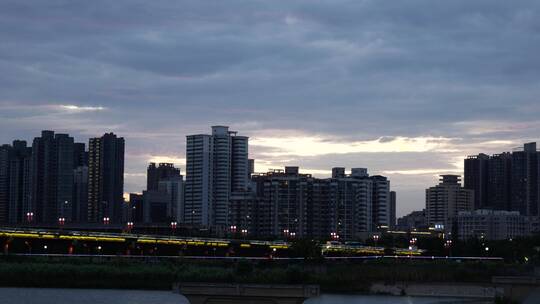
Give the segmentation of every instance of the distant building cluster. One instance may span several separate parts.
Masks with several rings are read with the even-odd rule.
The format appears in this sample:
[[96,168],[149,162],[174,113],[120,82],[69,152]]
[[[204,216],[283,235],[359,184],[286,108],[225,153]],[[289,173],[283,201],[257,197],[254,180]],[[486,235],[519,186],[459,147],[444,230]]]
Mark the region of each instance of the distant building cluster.
[[344,168],[333,168],[331,178],[322,179],[299,173],[299,167],[289,167],[264,173],[254,173],[254,160],[248,157],[249,152],[248,137],[242,136],[225,126],[213,126],[211,134],[187,135],[186,156],[186,178],[184,182],[179,171],[170,164],[149,164],[147,175],[147,190],[140,194],[129,194],[133,222],[154,223],[176,221],[180,224],[212,228],[222,233],[243,235],[253,237],[303,238],[308,237],[320,238],[351,239],[372,231],[393,227],[395,223],[395,193],[390,190],[390,181],[384,176],[369,176],[366,168],[354,168],[347,175]]
[[488,209],[497,210],[518,211],[521,215],[534,216],[539,216],[540,194],[540,152],[537,151],[536,143],[526,143],[523,148],[510,153],[508,152],[490,156],[483,154],[468,157],[464,162],[465,175],[464,182],[464,187],[475,191],[474,206],[475,209]]
[[474,237],[497,240],[528,236],[539,231],[540,201],[540,154],[534,142],[525,144],[522,149],[489,156],[484,153],[467,157],[464,161],[464,183],[462,187],[460,176],[456,175],[442,175],[440,184],[426,190],[426,209],[421,212],[417,211],[398,220],[398,228],[404,230],[415,230],[438,229],[449,234],[456,233],[462,239]]
[[82,222],[95,223],[103,221],[118,223],[122,220],[123,206],[124,140],[111,133],[89,140],[89,148],[87,152],[84,143],[75,143],[73,138],[66,134],[56,134],[52,131],[42,131],[41,136],[34,139],[30,148],[25,141],[17,140],[10,145],[0,145],[0,223],[19,224],[32,223],[55,224],[62,225],[69,222]]
[[209,229],[218,234],[232,234],[263,238],[314,238],[344,240],[364,238],[370,234],[388,230],[411,231],[441,231],[446,237],[457,234],[458,238],[512,239],[540,232],[540,156],[535,143],[526,143],[522,149],[489,156],[481,153],[464,159],[464,186],[459,175],[442,175],[438,184],[425,190],[425,210],[412,212],[396,221],[396,193],[391,191],[390,182],[385,176],[369,176],[367,168],[352,168],[348,173],[344,167],[333,168],[331,178],[318,178],[300,172],[298,167],[291,166],[262,173],[255,173],[255,161],[249,158],[249,138],[231,130],[226,126],[213,126],[210,134],[189,135],[186,139],[186,177],[171,163],[148,164],[146,191],[129,194],[129,201],[124,201],[124,139],[112,133],[90,139],[87,145],[75,142],[72,136],[43,130],[40,137],[35,137],[30,147],[22,139],[0,147],[0,223],[13,225],[36,224],[60,226],[70,223],[80,223],[132,225],[170,224]]
[[146,188],[142,193],[130,193],[128,202],[123,199],[124,140],[111,133],[89,140],[87,149],[85,143],[77,143],[67,134],[56,134],[52,131],[43,131],[28,148],[25,141],[14,141],[12,145],[1,145],[0,150],[0,223],[62,225],[69,223],[89,223],[138,225],[161,224],[208,228],[216,232],[264,238],[315,238],[343,240],[358,238],[375,231],[393,229],[396,221],[396,193],[391,190],[389,180],[383,176],[370,176],[366,168],[353,168],[348,174],[345,168],[333,168],[331,178],[317,178],[300,172],[299,168],[291,166],[262,173],[254,173],[255,161],[249,158],[249,139],[224,126],[213,126],[210,134],[189,135],[186,139],[186,168],[185,179],[178,168],[169,163],[149,163]]

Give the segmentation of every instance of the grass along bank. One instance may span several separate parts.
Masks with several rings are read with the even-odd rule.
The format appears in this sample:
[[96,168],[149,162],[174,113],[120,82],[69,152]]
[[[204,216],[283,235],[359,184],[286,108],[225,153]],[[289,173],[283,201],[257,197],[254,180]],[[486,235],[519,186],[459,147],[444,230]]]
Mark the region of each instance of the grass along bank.
[[176,282],[256,283],[263,284],[319,284],[323,292],[344,292],[367,293],[372,282],[383,282],[391,284],[395,282],[449,282],[472,283],[489,283],[492,276],[517,275],[526,275],[532,273],[532,267],[521,265],[507,265],[500,263],[473,262],[465,263],[438,261],[395,261],[329,262],[322,260],[299,261],[294,263],[267,260],[251,262],[246,260],[234,261],[198,261],[188,260],[166,261],[161,260],[127,261],[122,259],[76,258],[45,258],[11,257],[7,256],[0,258],[0,286],[19,287],[91,288],[140,289],[168,290]]

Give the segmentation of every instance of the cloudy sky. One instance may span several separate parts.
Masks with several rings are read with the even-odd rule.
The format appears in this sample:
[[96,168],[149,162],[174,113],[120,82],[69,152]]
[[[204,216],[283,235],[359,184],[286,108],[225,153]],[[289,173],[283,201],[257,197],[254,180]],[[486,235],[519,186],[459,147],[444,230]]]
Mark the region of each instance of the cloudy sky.
[[325,177],[333,166],[368,167],[371,173],[388,175],[398,195],[398,216],[424,206],[424,188],[436,183],[438,173],[462,173],[462,159],[467,154],[501,152],[540,138],[540,1],[456,0],[450,1],[292,0],[138,1],[134,0],[48,1],[0,0],[0,144],[19,138],[30,140],[43,129],[70,132],[79,142],[111,130],[126,138],[126,191],[141,191],[145,182],[146,165],[150,161],[171,161],[183,168],[185,160],[185,135],[208,132],[211,125],[224,124],[251,138],[250,152],[258,171],[298,164],[304,172]]

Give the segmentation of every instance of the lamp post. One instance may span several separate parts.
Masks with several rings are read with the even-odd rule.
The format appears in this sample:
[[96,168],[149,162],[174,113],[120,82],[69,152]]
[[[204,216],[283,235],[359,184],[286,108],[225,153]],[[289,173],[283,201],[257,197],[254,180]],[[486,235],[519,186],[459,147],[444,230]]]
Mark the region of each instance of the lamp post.
[[134,223],[130,221],[128,223],[127,221],[127,226],[126,224],[128,232],[131,232],[132,228],[133,230]]
[[289,232],[290,233],[289,229],[284,229],[283,232],[284,237],[286,240],[289,236]]
[[448,255],[451,256],[451,252],[452,240],[446,240],[444,244],[445,249],[448,251]]
[[236,233],[237,231],[237,226],[235,225],[231,225],[230,228],[230,232],[233,237]]
[[30,223],[33,221],[34,213],[32,212],[27,212],[26,214],[27,222]]
[[68,206],[69,203],[66,199],[62,205],[61,210],[61,216],[64,217],[65,217],[65,210]]
[[171,231],[173,235],[177,234],[175,233],[177,228],[177,223],[176,221],[172,221],[170,224]]
[[373,240],[376,247],[378,244],[378,243],[380,236],[378,235],[373,235]]

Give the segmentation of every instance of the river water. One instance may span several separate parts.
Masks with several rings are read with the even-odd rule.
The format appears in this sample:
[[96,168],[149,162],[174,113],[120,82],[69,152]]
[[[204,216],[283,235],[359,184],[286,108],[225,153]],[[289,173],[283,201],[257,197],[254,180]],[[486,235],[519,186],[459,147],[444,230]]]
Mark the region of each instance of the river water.
[[[0,288],[0,303],[3,304],[155,304],[190,304],[183,296],[166,291],[117,290],[68,289],[19,288]],[[389,303],[404,304],[439,304],[462,303],[487,303],[460,299],[441,299],[425,297],[402,297],[380,296],[359,296],[337,295],[323,295],[319,297],[307,300],[304,304],[385,304]]]

